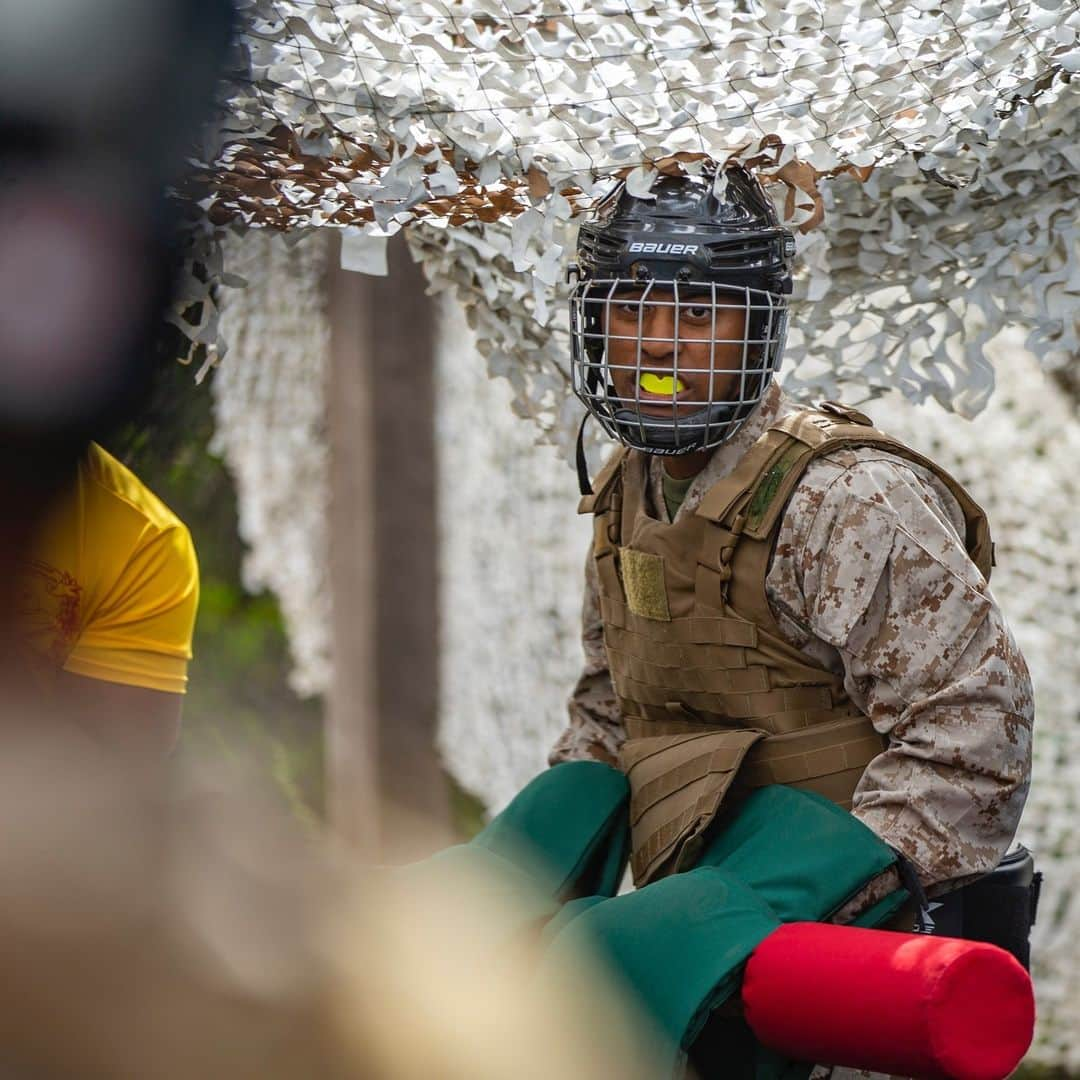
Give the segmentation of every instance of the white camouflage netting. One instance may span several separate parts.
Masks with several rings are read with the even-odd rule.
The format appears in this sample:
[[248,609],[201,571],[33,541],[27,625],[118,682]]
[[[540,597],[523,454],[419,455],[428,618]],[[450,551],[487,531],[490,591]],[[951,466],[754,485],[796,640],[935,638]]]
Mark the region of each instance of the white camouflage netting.
[[[1030,130],[1010,122],[979,180],[959,189],[928,180],[911,157],[872,173],[864,183],[847,174],[822,185],[823,223],[800,238],[792,334],[788,349],[789,381],[809,396],[872,396],[895,387],[915,402],[931,399],[966,417],[976,416],[993,391],[993,370],[985,356],[985,344],[1009,325],[1023,325],[1027,344],[1048,369],[1074,364],[1080,347],[1080,156],[1075,140],[1080,104],[1074,96],[1041,109],[1042,124]],[[510,223],[439,230],[427,224],[407,230],[411,246],[436,288],[451,288],[466,307],[492,374],[508,378],[515,390],[514,411],[534,417],[553,440],[569,448],[580,411],[570,397],[565,302],[558,266],[549,273],[525,271],[529,229],[546,227],[538,212],[530,209]],[[563,221],[553,234],[568,245],[574,224]]]
[[[803,0],[786,4],[725,0],[478,0],[466,5],[427,0],[362,4],[242,0],[244,64],[228,90],[223,150],[188,190],[213,226],[345,227],[347,260],[355,266],[376,266],[385,235],[406,224],[436,288],[453,287],[468,308],[492,371],[514,379],[516,410],[535,416],[554,441],[566,440],[565,354],[557,292],[566,264],[567,221],[599,182],[620,171],[642,192],[659,170],[700,169],[704,159],[749,161],[768,182],[790,221],[805,229],[801,295],[820,302],[799,316],[806,334],[832,342],[830,371],[821,370],[793,340],[800,380],[830,392],[854,379],[874,390],[897,385],[915,401],[931,396],[966,416],[978,411],[992,388],[982,345],[1004,326],[1020,320],[1045,364],[1064,364],[1077,351],[1078,252],[1080,5],[1077,0],[888,3],[884,0]],[[217,344],[212,305],[206,304],[197,340]],[[188,300],[207,292],[193,279]],[[984,327],[967,339],[963,324]]]
[[230,239],[226,251],[228,270],[248,282],[244,291],[229,290],[222,314],[222,326],[233,347],[233,356],[213,376],[215,436],[211,449],[225,459],[238,486],[239,532],[248,547],[243,568],[244,584],[252,593],[271,588],[278,599],[287,625],[293,664],[289,683],[299,694],[323,693],[330,679],[327,507],[330,495],[326,392],[330,361],[330,330],[324,286],[329,246],[323,236],[285,237],[254,232]]

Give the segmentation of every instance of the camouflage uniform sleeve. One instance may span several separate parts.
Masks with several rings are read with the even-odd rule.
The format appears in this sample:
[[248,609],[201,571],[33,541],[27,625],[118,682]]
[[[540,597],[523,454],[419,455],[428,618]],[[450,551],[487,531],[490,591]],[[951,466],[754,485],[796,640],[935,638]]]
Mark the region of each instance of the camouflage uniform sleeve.
[[1033,693],[1026,665],[987,585],[967,554],[956,530],[962,520],[954,500],[931,474],[877,450],[843,451],[811,466],[788,507],[769,577],[770,598],[803,649],[842,672],[848,694],[888,741],[885,750],[867,767],[854,794],[853,813],[910,859],[927,885],[956,881],[991,869],[1007,849],[1019,821],[1030,778]]
[[622,718],[615,696],[604,648],[597,576],[591,546],[586,564],[582,622],[582,640],[585,664],[568,702],[569,724],[559,737],[549,755],[549,764],[554,765],[566,761],[589,759],[615,764],[618,750],[625,738]]

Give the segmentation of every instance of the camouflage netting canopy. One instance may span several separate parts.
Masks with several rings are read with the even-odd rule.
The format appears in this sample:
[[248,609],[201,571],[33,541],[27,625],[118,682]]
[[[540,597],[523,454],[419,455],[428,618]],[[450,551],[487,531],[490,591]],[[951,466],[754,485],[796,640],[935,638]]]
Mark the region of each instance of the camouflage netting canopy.
[[[767,181],[787,219],[803,231],[801,298],[818,302],[796,308],[792,360],[806,394],[853,384],[870,395],[897,384],[915,401],[931,397],[968,416],[980,410],[993,386],[982,347],[1007,324],[1024,324],[1030,346],[1050,365],[1063,366],[1077,351],[1078,235],[1077,73],[1080,69],[1080,5],[1074,0],[890,3],[886,0],[605,0],[393,0],[355,4],[285,0],[242,0],[241,62],[227,90],[223,140],[187,191],[207,227],[342,228],[346,266],[378,272],[385,238],[403,226],[435,289],[453,289],[468,308],[491,371],[511,379],[518,413],[534,417],[551,440],[564,442],[572,422],[559,296],[571,218],[616,174],[643,193],[660,172],[698,172],[716,163],[747,162]],[[208,299],[219,278],[212,249],[188,283],[187,300]],[[195,325],[177,316],[196,344],[218,347],[214,304],[206,302]],[[805,341],[828,342],[831,368],[824,372],[808,355]],[[981,329],[973,337],[960,330],[971,314]]]

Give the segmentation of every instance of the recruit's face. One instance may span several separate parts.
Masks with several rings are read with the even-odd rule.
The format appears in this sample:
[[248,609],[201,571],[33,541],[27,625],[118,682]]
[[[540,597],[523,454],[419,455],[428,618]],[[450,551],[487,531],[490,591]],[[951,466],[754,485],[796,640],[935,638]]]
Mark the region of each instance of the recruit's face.
[[710,403],[739,400],[743,378],[747,310],[737,294],[717,294],[715,307],[709,293],[694,295],[680,288],[677,305],[672,291],[658,288],[635,287],[619,293],[605,304],[606,357],[612,383],[623,408],[638,408],[645,415],[682,418]]

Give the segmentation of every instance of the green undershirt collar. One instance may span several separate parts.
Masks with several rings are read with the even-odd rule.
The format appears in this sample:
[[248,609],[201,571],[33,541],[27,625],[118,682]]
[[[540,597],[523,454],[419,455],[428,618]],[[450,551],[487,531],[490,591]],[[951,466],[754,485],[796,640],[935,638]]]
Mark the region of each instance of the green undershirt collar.
[[663,495],[669,519],[673,521],[695,477],[693,476],[683,479],[677,479],[670,476],[666,469],[662,467],[662,485]]

